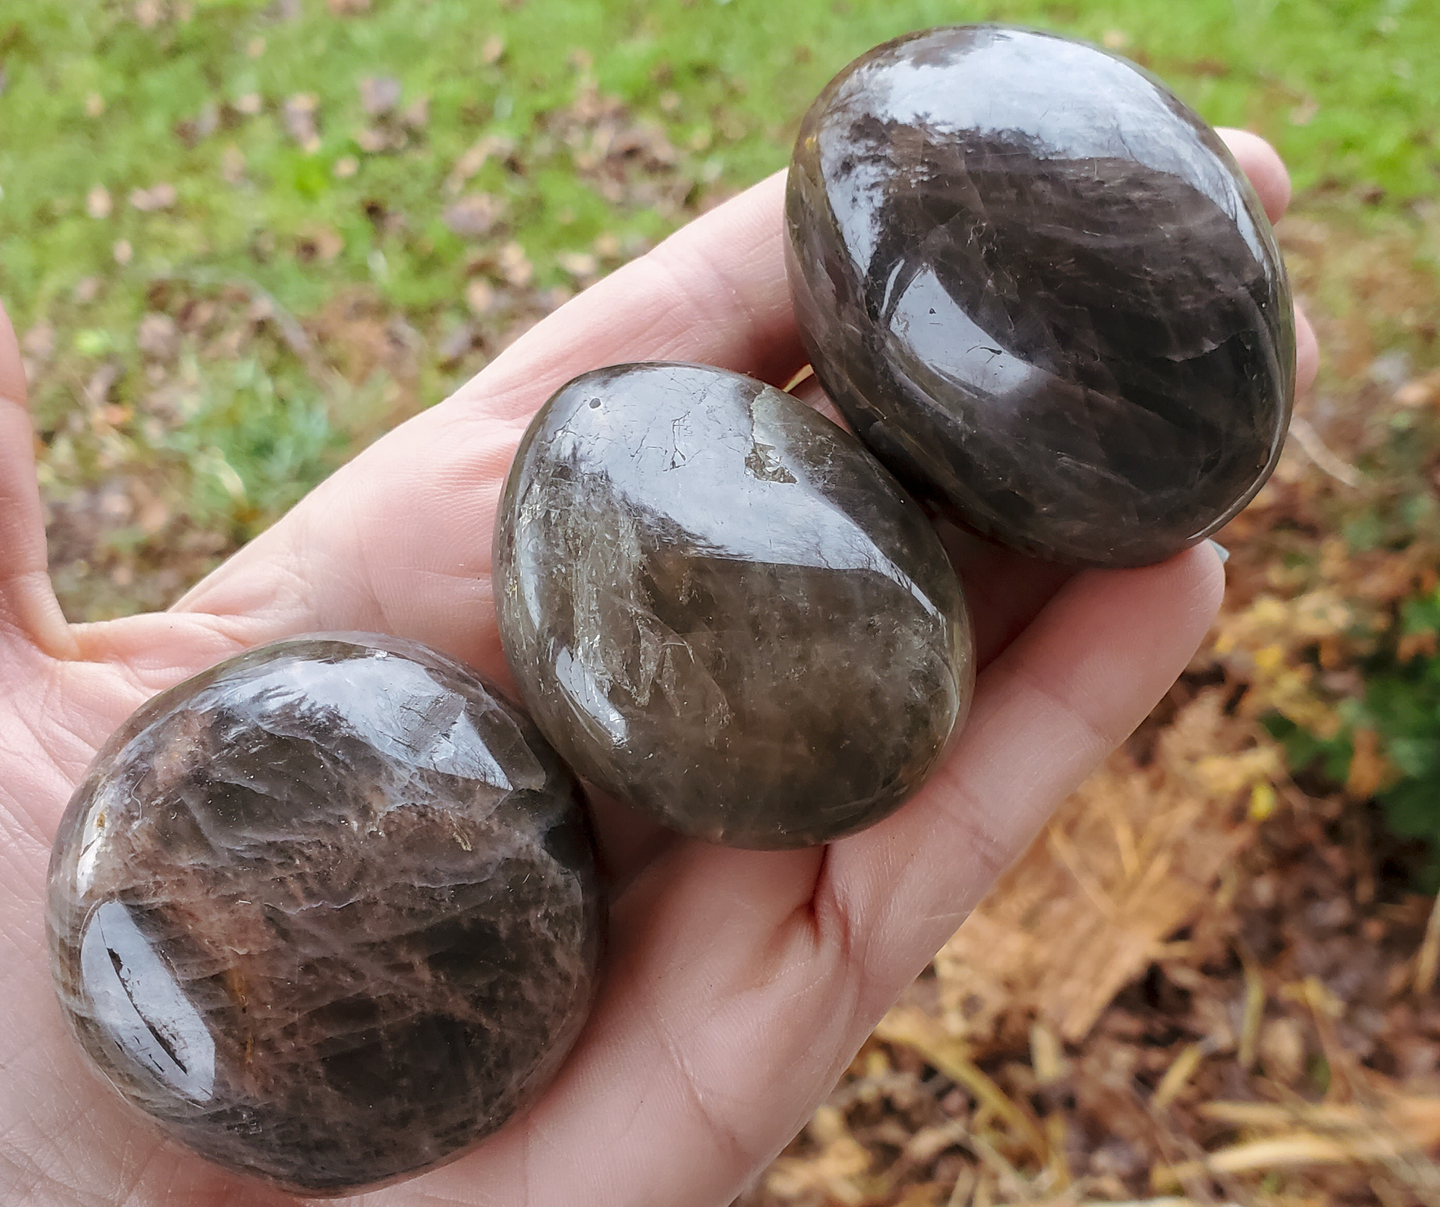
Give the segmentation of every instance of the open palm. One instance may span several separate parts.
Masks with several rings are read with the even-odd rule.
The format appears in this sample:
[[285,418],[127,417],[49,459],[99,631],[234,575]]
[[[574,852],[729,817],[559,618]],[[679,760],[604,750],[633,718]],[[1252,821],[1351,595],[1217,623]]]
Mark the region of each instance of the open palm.
[[[952,532],[950,542],[975,612],[981,671],[971,720],[948,760],[916,800],[876,828],[824,848],[771,853],[720,849],[664,833],[615,806],[602,806],[597,826],[614,879],[607,974],[593,1018],[557,1082],[532,1110],[470,1156],[403,1186],[360,1197],[364,1202],[695,1207],[725,1205],[800,1127],[881,1015],[1063,798],[1144,716],[1187,663],[1217,609],[1223,577],[1216,554],[1202,546],[1155,568],[1070,575]],[[46,965],[42,900],[50,842],[69,795],[98,746],[146,697],[245,647],[305,631],[370,629],[437,645],[506,685],[489,581],[492,522],[504,474],[527,420],[556,387],[582,370],[642,358],[703,361],[784,384],[803,363],[780,258],[782,181],[774,177],[723,206],[550,316],[454,396],[381,440],[167,612],[86,626],[66,626],[49,582],[20,357],[0,312],[0,955],[0,1199],[30,1203],[269,1203],[289,1197],[232,1177],[164,1140],[94,1079],[64,1029]],[[1228,136],[1274,217],[1289,192],[1281,163],[1258,138]],[[1302,324],[1300,380],[1314,376],[1314,343]]]

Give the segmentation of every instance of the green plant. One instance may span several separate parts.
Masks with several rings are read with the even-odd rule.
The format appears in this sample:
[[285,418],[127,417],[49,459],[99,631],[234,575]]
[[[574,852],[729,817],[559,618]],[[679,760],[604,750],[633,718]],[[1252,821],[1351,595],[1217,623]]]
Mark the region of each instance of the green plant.
[[1398,638],[1363,663],[1365,689],[1362,699],[1342,702],[1338,709],[1343,725],[1333,737],[1322,738],[1275,714],[1266,721],[1271,733],[1284,743],[1289,764],[1296,773],[1316,772],[1332,784],[1355,783],[1357,758],[1384,760],[1375,797],[1384,810],[1387,826],[1397,837],[1421,840],[1429,848],[1429,859],[1420,876],[1426,889],[1440,889],[1440,654],[1436,653],[1440,632],[1440,593],[1439,589],[1402,604]]

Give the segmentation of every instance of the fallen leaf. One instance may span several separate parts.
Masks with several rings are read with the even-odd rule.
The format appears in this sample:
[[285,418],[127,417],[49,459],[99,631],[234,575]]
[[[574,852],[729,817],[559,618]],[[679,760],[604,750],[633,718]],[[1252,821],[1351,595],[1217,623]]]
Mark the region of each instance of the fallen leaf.
[[198,115],[191,119],[184,119],[176,124],[175,131],[178,138],[187,146],[194,146],[214,133],[219,128],[220,114],[218,105],[211,101],[203,105]]
[[457,194],[471,178],[477,174],[492,155],[506,154],[513,149],[513,142],[509,139],[492,135],[487,135],[478,140],[459,157],[447,178],[446,191],[452,195]]
[[1266,1023],[1259,1034],[1257,1052],[1264,1065],[1267,1076],[1283,1085],[1293,1085],[1299,1081],[1304,1072],[1307,1048],[1304,1030],[1298,1021],[1289,1017],[1281,1017]]
[[1384,782],[1391,777],[1391,768],[1380,747],[1380,737],[1374,729],[1361,727],[1354,730],[1353,737],[1353,754],[1345,785],[1346,792],[1354,800],[1365,800],[1371,798]]
[[430,98],[422,96],[413,101],[405,110],[401,116],[401,123],[411,130],[418,131],[425,129],[429,122],[429,110]]
[[358,131],[355,136],[356,143],[362,151],[368,154],[377,154],[387,149],[391,144],[391,140],[388,134],[381,130],[371,127],[365,127]]
[[110,193],[104,186],[96,185],[88,192],[86,200],[86,212],[92,219],[101,220],[109,217],[113,210],[113,202]]
[[443,220],[449,229],[463,238],[475,238],[483,235],[491,229],[503,211],[503,202],[491,194],[483,193],[473,193],[461,198],[446,208],[443,213]]
[[476,333],[475,329],[469,322],[463,322],[446,337],[437,350],[437,355],[442,366],[452,365],[460,360],[473,347]]
[[496,301],[496,294],[490,284],[482,279],[477,279],[469,283],[466,289],[466,298],[467,304],[472,312],[477,315],[484,315],[492,310]]
[[1397,405],[1408,408],[1434,403],[1440,399],[1440,369],[1407,382],[1398,389],[1394,395],[1394,400]]
[[319,97],[312,93],[300,93],[287,98],[283,107],[285,125],[292,138],[307,152],[313,153],[319,149],[320,143],[316,121],[318,113]]
[[501,247],[498,254],[499,266],[507,282],[516,287],[523,287],[529,283],[533,276],[533,267],[520,244],[512,240]]
[[146,213],[170,209],[177,203],[178,195],[175,186],[169,183],[159,183],[148,189],[135,189],[130,196],[130,203],[133,208]]
[[137,332],[137,347],[145,356],[158,361],[167,361],[173,359],[179,349],[179,331],[173,319],[167,314],[155,312],[144,315]]
[[325,262],[334,260],[344,248],[344,239],[334,230],[327,227],[316,227],[301,237],[296,243],[296,257],[304,264],[318,259]]
[[402,92],[402,86],[400,80],[387,76],[363,77],[359,83],[359,89],[362,107],[367,114],[373,118],[381,117],[392,113],[399,102]]
[[559,254],[556,259],[559,266],[572,276],[579,278],[591,277],[595,275],[598,270],[598,261],[595,255],[583,252],[569,252]]

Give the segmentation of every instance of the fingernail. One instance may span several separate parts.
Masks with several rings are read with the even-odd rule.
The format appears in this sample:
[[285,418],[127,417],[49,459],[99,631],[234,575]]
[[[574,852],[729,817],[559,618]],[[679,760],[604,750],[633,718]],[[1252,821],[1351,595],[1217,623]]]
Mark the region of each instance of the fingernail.
[[1206,542],[1213,548],[1222,564],[1228,562],[1230,555],[1228,549],[1213,539],[1210,539]]

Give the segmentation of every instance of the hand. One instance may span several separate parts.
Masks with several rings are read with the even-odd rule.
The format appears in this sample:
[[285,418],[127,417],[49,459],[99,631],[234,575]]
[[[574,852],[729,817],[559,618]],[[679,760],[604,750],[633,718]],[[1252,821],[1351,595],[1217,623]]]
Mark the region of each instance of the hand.
[[[594,1016],[558,1081],[534,1108],[469,1157],[364,1202],[720,1207],[800,1129],[879,1018],[1067,794],[1146,714],[1186,665],[1218,607],[1224,576],[1214,551],[1203,545],[1154,568],[1072,575],[957,535],[951,543],[975,613],[981,671],[971,719],[947,762],[919,796],[878,827],[822,849],[765,854],[716,848],[673,836],[608,805],[597,820],[615,882],[608,970]],[[0,312],[0,890],[0,1198],[29,1203],[265,1203],[289,1200],[220,1171],[161,1138],[98,1083],[65,1031],[49,982],[42,907],[49,846],[67,799],[98,746],[146,697],[246,647],[304,631],[372,629],[435,644],[506,685],[489,579],[492,522],[502,480],[527,419],[559,384],[593,366],[642,359],[700,360],[784,384],[803,363],[780,259],[782,180],[775,177],[719,208],[550,316],[454,396],[385,437],[165,613],[67,627],[50,586],[22,371],[12,331]],[[1289,185],[1276,154],[1253,135],[1226,135],[1274,218],[1285,208]],[[1315,340],[1301,321],[1300,382],[1314,378]]]

